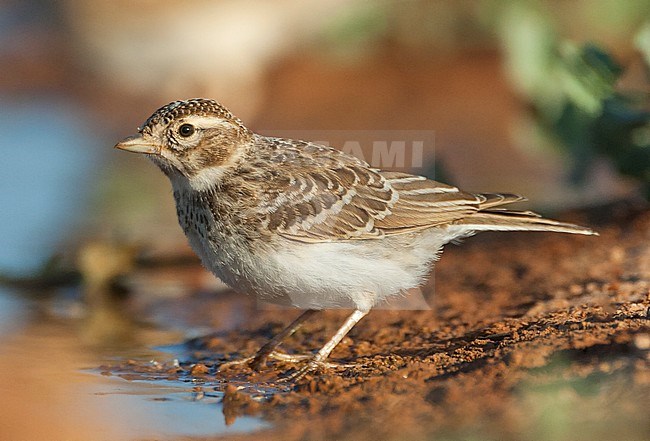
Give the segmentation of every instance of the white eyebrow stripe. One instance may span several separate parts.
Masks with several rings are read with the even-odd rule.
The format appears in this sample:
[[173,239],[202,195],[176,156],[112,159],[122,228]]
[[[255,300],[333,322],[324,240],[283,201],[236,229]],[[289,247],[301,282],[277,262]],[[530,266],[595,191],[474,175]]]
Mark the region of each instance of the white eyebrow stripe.
[[205,129],[223,127],[231,124],[230,122],[222,118],[212,116],[188,115],[182,119],[182,123],[186,123],[193,124],[195,127]]

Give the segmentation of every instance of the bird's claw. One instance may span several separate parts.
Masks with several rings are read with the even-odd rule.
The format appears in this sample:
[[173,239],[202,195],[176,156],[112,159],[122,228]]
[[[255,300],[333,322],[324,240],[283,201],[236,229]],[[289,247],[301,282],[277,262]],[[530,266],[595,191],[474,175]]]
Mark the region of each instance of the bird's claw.
[[300,380],[308,374],[317,371],[332,369],[354,367],[354,364],[344,364],[329,362],[312,357],[310,357],[309,361],[301,367],[287,376],[278,380],[279,383],[295,382]]
[[267,360],[271,359],[285,362],[296,363],[304,361],[313,358],[313,355],[309,354],[288,354],[275,351],[268,353],[259,353],[254,356],[248,357],[242,359],[234,360],[223,363],[219,366],[218,371],[222,371],[224,369],[228,369],[233,366],[247,365],[255,371],[260,371],[265,365]]
[[217,372],[220,372],[225,369],[228,369],[234,366],[249,365],[256,358],[253,356],[249,357],[248,357],[241,359],[232,360],[227,362],[221,363],[218,367]]
[[358,365],[349,363],[345,364],[330,362],[319,359],[318,354],[288,354],[275,351],[268,353],[259,353],[254,356],[236,360],[229,361],[221,364],[218,369],[218,373],[233,366],[246,365],[259,372],[266,363],[267,359],[271,359],[289,363],[304,363],[303,365],[288,375],[277,380],[278,383],[285,383],[298,381],[310,373],[317,371],[323,371],[329,369],[337,369],[354,367]]

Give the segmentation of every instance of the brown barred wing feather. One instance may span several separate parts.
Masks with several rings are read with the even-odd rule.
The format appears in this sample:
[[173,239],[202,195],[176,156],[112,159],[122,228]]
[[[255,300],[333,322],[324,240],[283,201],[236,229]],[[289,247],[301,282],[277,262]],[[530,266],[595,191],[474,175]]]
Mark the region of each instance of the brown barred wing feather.
[[[270,151],[268,161],[284,171],[274,176],[284,176],[285,185],[272,190],[275,179],[265,182],[266,189],[259,209],[265,216],[266,227],[284,237],[303,242],[323,242],[339,240],[374,239],[389,235],[401,234],[451,223],[478,212],[481,203],[489,200],[484,196],[461,192],[457,188],[421,177],[403,173],[376,170],[354,157],[327,147],[287,140],[273,140],[283,148]],[[282,161],[274,161],[274,152],[282,153]]]

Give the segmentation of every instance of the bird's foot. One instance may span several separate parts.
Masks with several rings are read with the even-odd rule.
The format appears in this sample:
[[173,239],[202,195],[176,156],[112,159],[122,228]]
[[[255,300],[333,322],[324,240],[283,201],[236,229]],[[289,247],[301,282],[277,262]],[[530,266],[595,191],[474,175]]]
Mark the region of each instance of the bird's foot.
[[221,363],[218,367],[217,371],[220,372],[231,368],[235,366],[249,365],[253,360],[256,357],[252,356],[241,359],[232,360],[227,362]]
[[308,374],[317,371],[331,369],[350,368],[358,365],[354,364],[346,363],[348,364],[329,362],[318,358],[318,356],[310,356],[308,360],[304,365],[288,375],[277,381],[281,383],[295,382],[300,380]]
[[254,356],[244,358],[230,361],[221,364],[217,370],[220,371],[236,366],[247,365],[255,371],[259,371],[266,365],[266,361],[269,359],[292,363],[298,363],[313,358],[313,355],[309,354],[288,354],[276,351],[272,351],[268,353],[259,353]]

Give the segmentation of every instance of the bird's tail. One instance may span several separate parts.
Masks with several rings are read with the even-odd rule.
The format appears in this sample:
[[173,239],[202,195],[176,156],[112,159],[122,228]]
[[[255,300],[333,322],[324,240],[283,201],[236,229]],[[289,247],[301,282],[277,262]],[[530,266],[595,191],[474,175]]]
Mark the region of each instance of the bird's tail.
[[547,231],[589,235],[599,235],[589,228],[545,218],[538,214],[530,211],[522,211],[510,210],[498,207],[502,205],[525,200],[522,196],[510,194],[480,194],[486,200],[480,203],[479,211],[457,222],[458,224],[476,231]]

